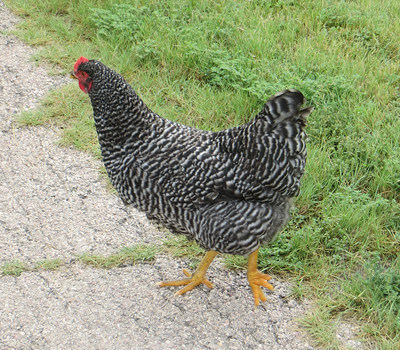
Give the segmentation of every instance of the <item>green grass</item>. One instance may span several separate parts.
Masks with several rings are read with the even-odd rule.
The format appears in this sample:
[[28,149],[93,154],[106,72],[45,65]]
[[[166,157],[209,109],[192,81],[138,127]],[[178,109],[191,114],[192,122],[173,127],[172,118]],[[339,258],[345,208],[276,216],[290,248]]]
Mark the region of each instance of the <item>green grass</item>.
[[[138,244],[130,247],[124,247],[116,253],[108,255],[104,255],[85,253],[77,255],[77,262],[89,266],[102,269],[108,269],[132,265],[136,263],[146,263],[154,260],[157,253],[163,250],[155,245],[145,244]],[[71,263],[59,258],[47,259],[28,264],[18,260],[14,261],[6,262],[0,265],[1,276],[12,276],[19,277],[24,272],[34,271],[38,272],[43,271],[54,271],[59,269],[64,266],[67,266]]]
[[189,267],[190,269],[195,270],[197,266],[205,254],[205,250],[200,247],[193,241],[188,240],[184,235],[175,235],[167,234],[167,238],[163,241],[163,246],[166,252],[177,258],[184,258],[188,259]]
[[78,256],[78,260],[82,263],[88,265],[98,268],[103,268],[107,269],[124,266],[128,264],[132,264],[154,260],[158,249],[157,247],[150,245],[143,245],[145,244],[129,247],[125,247],[121,249],[118,253],[112,254],[108,256],[85,254]]
[[197,257],[201,256],[205,254],[205,250],[201,248],[193,241],[188,240],[185,236],[181,235],[173,235],[169,234],[163,244],[166,249],[168,253],[169,253],[174,257],[182,258],[183,257]]
[[24,272],[28,270],[27,266],[22,262],[20,261],[12,261],[10,262],[6,262],[0,266],[2,276],[20,276],[22,272]]
[[[315,311],[304,320],[303,325],[321,346],[336,348],[341,346],[335,339],[335,326],[344,318],[365,324],[363,338],[383,349],[400,348],[397,281],[400,271],[398,256],[400,248],[400,3],[396,0],[319,1],[315,0],[238,0],[199,1],[149,0],[42,0],[6,0],[7,4],[24,19],[15,32],[29,44],[39,46],[36,60],[44,60],[68,73],[79,56],[99,59],[125,76],[148,105],[162,116],[195,127],[218,130],[247,122],[261,107],[269,96],[284,88],[296,88],[302,91],[315,110],[310,117],[307,130],[310,138],[308,164],[293,219],[274,243],[262,249],[259,256],[259,268],[290,278],[296,287],[295,295],[313,298],[317,305]],[[63,144],[75,146],[99,156],[88,97],[74,83],[52,93],[38,111],[25,113],[20,122],[27,125],[55,123],[64,127]],[[181,254],[195,256],[200,253],[188,243],[175,241],[166,248],[181,247]],[[228,267],[245,267],[246,259],[234,257],[225,259]]]
[[23,112],[22,114],[18,116],[17,121],[20,125],[27,126],[34,126],[48,124],[63,127],[63,135],[59,144],[66,146],[73,146],[81,150],[89,152],[96,157],[100,157],[100,150],[97,141],[97,135],[95,131],[93,118],[90,116],[91,108],[87,103],[87,97],[78,91],[74,85],[69,85],[59,88],[61,89],[51,91],[47,97],[42,102],[40,108]]
[[34,265],[34,270],[37,271],[41,271],[45,270],[49,271],[53,271],[57,270],[65,264],[60,258],[55,258],[57,259],[48,259],[36,262]]
[[28,264],[18,260],[3,263],[0,267],[1,271],[1,276],[13,276],[18,277],[24,272],[33,271],[56,270],[65,264],[61,259],[58,258],[54,259],[50,259],[39,261],[34,264],[32,269]]
[[346,282],[344,286],[344,293],[338,300],[342,300],[342,306],[333,305],[336,308],[341,307],[346,312],[358,317],[362,316],[367,319],[377,320],[377,327],[366,326],[364,331],[372,336],[377,334],[382,338],[382,343],[389,347],[393,339],[399,341],[400,327],[400,281],[399,260],[392,266],[388,267],[377,259],[375,261],[368,263],[363,271],[354,273]]

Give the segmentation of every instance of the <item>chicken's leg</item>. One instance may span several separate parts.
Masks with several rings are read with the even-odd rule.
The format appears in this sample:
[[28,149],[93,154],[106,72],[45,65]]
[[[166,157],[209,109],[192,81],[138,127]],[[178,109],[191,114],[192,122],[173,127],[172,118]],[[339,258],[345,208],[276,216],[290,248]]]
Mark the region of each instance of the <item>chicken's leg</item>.
[[261,286],[268,288],[270,290],[274,290],[273,286],[269,283],[267,281],[271,279],[271,277],[258,271],[257,267],[258,249],[255,252],[251,253],[249,257],[248,264],[247,277],[254,296],[255,306],[259,306],[259,301],[265,302],[267,298],[265,296],[263,292],[260,287]]
[[181,295],[191,290],[199,284],[204,283],[208,288],[213,288],[213,286],[209,280],[205,278],[205,275],[209,266],[215,257],[219,253],[215,251],[208,251],[202,260],[194,273],[192,275],[187,269],[183,269],[184,274],[189,277],[181,280],[168,281],[164,282],[159,282],[157,285],[161,287],[168,286],[185,286],[185,287],[176,292],[175,295]]

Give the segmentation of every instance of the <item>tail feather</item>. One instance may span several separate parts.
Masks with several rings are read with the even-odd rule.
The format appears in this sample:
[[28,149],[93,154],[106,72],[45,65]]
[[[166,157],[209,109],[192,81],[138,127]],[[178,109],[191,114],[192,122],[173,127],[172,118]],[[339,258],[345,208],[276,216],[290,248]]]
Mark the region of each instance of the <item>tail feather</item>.
[[[307,155],[306,144],[307,136],[304,130],[307,116],[313,111],[313,107],[309,107],[301,108],[305,100],[303,94],[296,90],[292,89],[283,91],[275,95],[268,100],[259,116],[261,117],[265,126],[265,136],[260,139],[265,145],[271,156],[270,160],[266,162],[266,173],[275,165],[282,176],[276,176],[273,172],[271,176],[266,175],[265,186],[272,188],[285,196],[291,197],[297,195],[300,187],[300,180],[303,174]],[[278,141],[275,148],[269,147],[268,143],[271,137]]]
[[273,96],[267,101],[266,105],[268,106],[270,114],[275,118],[283,118],[286,116],[291,116],[298,111],[300,107],[304,102],[304,98],[303,94],[299,91],[294,89],[285,90],[280,92]]
[[268,120],[269,124],[273,127],[277,125],[290,118],[296,121],[300,121],[301,126],[305,126],[306,122],[306,117],[313,111],[313,107],[308,107],[300,109],[305,101],[303,94],[299,91],[295,89],[289,89],[280,92],[270,98],[266,103],[263,109],[258,116]]

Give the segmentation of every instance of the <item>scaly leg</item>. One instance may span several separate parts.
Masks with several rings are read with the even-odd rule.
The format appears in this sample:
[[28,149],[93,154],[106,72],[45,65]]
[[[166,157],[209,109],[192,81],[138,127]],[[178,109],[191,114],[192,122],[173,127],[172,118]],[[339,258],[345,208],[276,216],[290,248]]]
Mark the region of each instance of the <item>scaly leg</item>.
[[213,288],[213,286],[209,280],[205,278],[206,273],[209,266],[215,257],[219,253],[215,251],[208,251],[193,274],[190,273],[187,269],[183,269],[184,274],[189,277],[181,280],[168,281],[164,282],[159,282],[157,285],[161,287],[168,286],[185,286],[185,287],[176,292],[175,295],[181,295],[191,290],[199,284],[204,283],[208,288]]
[[256,251],[250,254],[248,262],[247,279],[248,277],[249,284],[252,290],[256,308],[259,304],[259,301],[263,302],[267,299],[264,294],[260,287],[261,286],[268,288],[270,290],[274,290],[273,286],[269,283],[267,281],[271,279],[271,277],[258,271],[257,267],[258,249]]

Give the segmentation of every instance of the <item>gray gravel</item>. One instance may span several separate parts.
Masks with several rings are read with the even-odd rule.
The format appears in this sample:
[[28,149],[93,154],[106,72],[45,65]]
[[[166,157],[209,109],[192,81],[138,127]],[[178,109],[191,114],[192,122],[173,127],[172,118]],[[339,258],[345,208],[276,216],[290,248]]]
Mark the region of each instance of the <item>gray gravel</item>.
[[[64,77],[49,76],[45,67],[35,65],[31,58],[35,51],[11,35],[0,34],[0,264],[16,260],[32,264],[43,259],[60,258],[71,262],[57,271],[27,272],[18,277],[0,277],[0,349],[217,349],[313,349],[306,337],[298,328],[295,321],[310,309],[309,302],[299,303],[289,297],[290,285],[274,278],[275,290],[264,305],[254,311],[252,296],[246,281],[245,272],[228,271],[218,259],[211,266],[208,275],[215,285],[213,290],[201,286],[181,297],[173,297],[174,289],[155,287],[157,281],[179,277],[182,269],[188,262],[161,255],[151,264],[141,264],[108,270],[89,268],[74,262],[74,255],[84,252],[108,254],[118,251],[122,246],[145,242],[160,244],[165,235],[148,222],[143,214],[124,206],[117,197],[109,192],[99,174],[100,162],[85,154],[72,149],[58,147],[59,130],[41,127],[29,128],[16,128],[13,122],[16,113],[35,107],[38,102],[49,90],[70,82]],[[10,30],[18,21],[0,1],[0,31]],[[343,342],[355,336],[346,329],[341,338]]]

